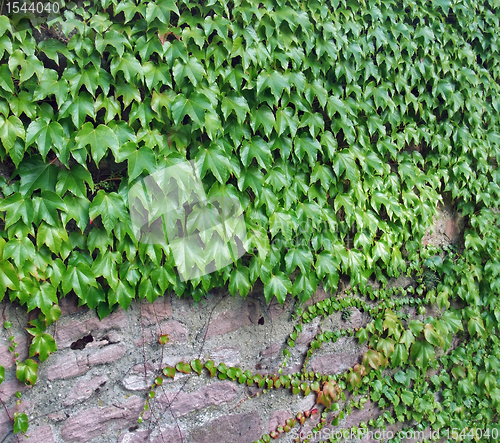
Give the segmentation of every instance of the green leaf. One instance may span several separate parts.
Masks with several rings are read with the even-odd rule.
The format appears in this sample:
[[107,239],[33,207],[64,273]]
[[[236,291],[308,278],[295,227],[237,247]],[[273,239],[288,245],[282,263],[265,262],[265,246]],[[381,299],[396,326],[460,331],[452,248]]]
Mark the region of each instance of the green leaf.
[[410,353],[411,358],[416,366],[424,370],[428,367],[429,363],[435,359],[434,346],[426,341],[416,340],[412,345]]
[[480,337],[486,337],[486,332],[482,318],[474,316],[469,319],[467,327],[468,327],[469,334],[472,336],[477,335]]
[[149,25],[154,19],[158,19],[162,23],[166,24],[170,23],[170,12],[174,12],[178,15],[180,15],[175,0],[158,0],[153,3],[149,3],[146,10],[146,20]]
[[97,164],[107,153],[107,148],[111,148],[113,151],[119,149],[118,139],[114,132],[108,127],[101,124],[94,128],[93,124],[89,122],[86,122],[75,137],[75,141],[77,142],[77,148],[84,148],[89,144],[91,148],[92,157]]
[[394,346],[394,351],[390,357],[391,359],[391,367],[395,368],[407,362],[409,353],[407,348],[403,344],[399,343]]
[[[205,70],[199,61],[195,57],[190,57],[185,63],[178,59],[174,61],[173,74],[175,82],[179,86],[183,84],[184,77],[188,77],[191,83],[196,87],[200,83],[202,79],[206,74]],[[224,100],[223,102],[222,108],[226,119],[226,115],[224,109]]]
[[29,385],[35,385],[37,378],[37,374],[38,364],[34,361],[28,358],[24,363],[17,361],[16,376],[20,382]]
[[74,164],[69,170],[65,169],[60,170],[56,187],[56,193],[61,197],[63,197],[67,190],[78,197],[86,199],[87,197],[87,187],[85,183],[87,183],[92,191],[94,190],[94,184],[90,172],[78,164]]
[[35,255],[36,251],[32,242],[29,238],[17,238],[17,237],[7,242],[4,248],[3,254],[3,258],[6,259],[12,258],[17,267],[22,267],[27,259],[32,259]]
[[55,193],[51,191],[41,191],[41,197],[35,197],[33,198],[35,218],[34,219],[35,224],[39,225],[43,221],[53,226],[59,225],[59,215],[58,210],[65,211],[65,205],[63,200]]
[[239,124],[243,123],[246,117],[246,115],[250,113],[250,110],[247,102],[245,98],[241,96],[231,95],[225,97],[222,101],[221,107],[224,117],[226,120],[231,112],[233,112],[236,114]]
[[130,183],[142,173],[146,171],[151,174],[156,171],[156,158],[155,154],[153,150],[147,147],[142,147],[131,154],[127,156],[128,166],[128,182]]
[[199,359],[197,359],[192,361],[191,362],[191,368],[200,376],[203,368],[203,365]]
[[252,160],[255,158],[260,167],[264,169],[269,169],[273,162],[273,158],[268,144],[260,137],[253,137],[250,141],[244,140],[242,146],[241,152],[241,156],[242,162],[244,167],[248,167]]
[[19,290],[19,278],[17,273],[13,266],[10,262],[6,260],[2,260],[0,263],[0,301],[3,297],[7,288],[14,290]]
[[69,89],[68,81],[64,78],[59,78],[57,71],[50,69],[44,69],[42,77],[33,94],[32,101],[40,101],[53,94],[55,97],[57,103],[58,111],[66,100],[68,95]]
[[286,269],[287,273],[290,274],[296,269],[297,265],[303,274],[307,274],[310,272],[313,261],[313,257],[311,253],[308,249],[302,248],[290,248],[288,252],[285,257]]
[[[146,83],[147,87],[151,90],[155,89],[158,84],[171,86],[171,80],[170,71],[167,65],[165,64],[156,65],[152,62],[148,61],[143,65],[143,69]],[[138,89],[134,88],[134,92],[126,94],[129,98],[129,104],[132,100],[132,97],[138,101],[140,101],[140,93]],[[139,95],[137,100],[136,95]],[[125,92],[124,94],[124,101],[125,99]]]
[[77,128],[81,128],[85,121],[87,116],[95,120],[95,102],[93,97],[87,92],[82,92],[72,99],[71,97],[62,104],[59,111],[59,119],[61,119],[70,116],[72,121]]
[[44,315],[49,314],[53,304],[58,304],[57,294],[55,288],[47,282],[43,282],[40,286],[35,289],[35,290],[30,296],[27,303],[28,311],[29,312],[39,307]]
[[59,306],[55,304],[50,307],[49,311],[45,313],[45,317],[46,325],[49,326],[59,319],[61,314],[61,310]]
[[278,271],[276,274],[272,274],[268,281],[264,282],[264,292],[267,303],[269,304],[274,295],[278,301],[282,305],[284,304],[287,294],[292,292],[292,285],[289,278],[282,272]]
[[89,287],[99,288],[91,268],[86,264],[82,263],[78,263],[75,265],[69,265],[63,276],[62,284],[62,288],[64,295],[73,290],[78,296],[80,298],[85,301],[87,292],[90,288]]
[[408,406],[412,405],[414,400],[414,397],[412,392],[407,390],[403,390],[401,393],[401,399],[404,404]]
[[295,280],[293,284],[293,289],[292,291],[293,295],[297,296],[300,302],[303,303],[310,299],[311,296],[316,292],[317,288],[317,280],[315,275],[310,273],[311,274],[299,274]]
[[215,177],[221,184],[225,184],[229,178],[230,170],[227,164],[230,164],[229,160],[221,148],[219,148],[216,144],[212,143],[209,148],[201,148],[196,155],[196,162],[200,169],[200,178],[202,179],[205,177],[207,170],[210,170]]
[[21,68],[19,78],[19,83],[22,83],[31,78],[35,72],[39,82],[43,73],[44,69],[43,63],[39,59],[33,55],[26,56],[20,49],[16,49],[11,55],[8,62],[9,68],[16,78],[17,76],[17,70],[20,65]]
[[246,297],[250,291],[251,287],[249,276],[249,269],[241,265],[237,265],[239,266],[231,272],[230,280],[229,285],[229,289],[230,293],[234,296],[239,290],[239,294],[243,297]]
[[45,361],[49,355],[57,350],[57,346],[55,340],[51,335],[47,333],[43,333],[35,336],[30,347],[29,352],[29,356],[32,357],[38,354],[41,362]]
[[28,147],[36,141],[36,143],[44,161],[50,149],[54,146],[58,149],[59,152],[63,150],[64,146],[67,142],[62,126],[58,122],[47,120],[42,117],[31,123],[28,128],[26,135],[26,147]]
[[0,384],[4,381],[5,375],[5,370],[4,366],[0,365]]
[[[28,416],[26,415],[28,414],[15,412],[14,415],[14,425],[13,429],[16,434],[20,432],[24,434],[25,433],[27,432],[29,425]],[[35,381],[36,383],[36,374],[35,376]]]
[[307,154],[310,166],[313,167],[316,163],[317,155],[318,151],[321,152],[321,147],[320,143],[316,140],[307,135],[302,134],[300,137],[295,139],[295,153],[301,162],[305,154]]
[[123,200],[121,196],[115,192],[106,193],[104,190],[99,190],[89,207],[89,214],[92,221],[100,215],[103,224],[108,234],[114,228],[119,220],[126,222],[128,219],[128,214]]
[[20,119],[16,116],[12,115],[6,119],[0,114],[0,139],[6,151],[8,152],[13,149],[17,136],[23,140],[25,139],[25,130],[23,125]]
[[113,77],[116,78],[116,74],[120,71],[123,72],[126,82],[130,83],[132,79],[139,75],[142,80],[143,74],[143,70],[142,66],[138,60],[131,54],[127,52],[121,57],[114,56],[110,64],[110,72]]
[[262,126],[264,131],[264,133],[268,138],[276,124],[276,120],[274,115],[270,108],[264,104],[257,109],[252,109],[251,116],[250,125],[254,133]]
[[135,298],[135,289],[131,285],[124,281],[120,280],[116,289],[110,289],[108,293],[108,299],[111,305],[112,304],[118,303],[122,308],[126,310],[130,305],[133,298]]
[[210,102],[204,94],[194,93],[189,96],[189,100],[184,94],[178,94],[172,104],[171,110],[175,125],[179,126],[182,122],[185,116],[188,115],[194,123],[195,122],[201,129],[205,124],[205,112],[209,111],[213,112],[212,106]]
[[42,221],[38,229],[37,236],[37,246],[39,251],[43,244],[47,245],[51,251],[56,254],[59,254],[61,251],[62,242],[68,240],[67,232],[64,228],[56,226],[52,226]]
[[283,108],[285,109],[279,108],[276,113],[275,129],[279,137],[283,133],[287,127],[289,128],[291,137],[294,138],[296,134],[299,123],[297,117],[289,107]]
[[4,199],[0,200],[0,211],[6,211],[5,224],[6,229],[15,223],[21,218],[26,225],[30,226],[33,222],[34,214],[32,199],[28,198],[23,198],[19,192],[17,192],[12,195]]
[[288,80],[282,74],[277,71],[273,71],[272,73],[267,72],[263,72],[257,76],[257,95],[259,95],[265,88],[269,87],[277,102],[285,89],[290,93],[290,86]]

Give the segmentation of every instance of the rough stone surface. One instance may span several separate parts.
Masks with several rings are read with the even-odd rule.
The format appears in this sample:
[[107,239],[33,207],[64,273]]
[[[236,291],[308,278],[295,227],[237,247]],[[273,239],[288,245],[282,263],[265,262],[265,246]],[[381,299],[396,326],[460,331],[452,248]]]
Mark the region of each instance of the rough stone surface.
[[108,428],[112,427],[117,428],[121,428],[128,422],[137,417],[143,405],[143,401],[137,397],[131,397],[126,404],[121,405],[87,409],[71,417],[62,428],[61,435],[66,442],[86,442],[100,435],[106,435]]
[[110,379],[105,375],[95,377],[89,380],[83,380],[77,384],[68,398],[63,403],[66,407],[74,404],[79,403],[89,398],[93,395],[95,391],[105,384]]
[[259,305],[256,301],[250,298],[245,299],[241,299],[241,304],[238,308],[220,314],[210,323],[207,334],[207,338],[232,332],[244,326],[248,326],[252,324],[256,324],[258,322],[261,312]]
[[218,418],[201,427],[194,430],[191,434],[191,441],[198,443],[211,443],[215,442],[222,443],[252,443],[260,438],[262,432],[259,414],[256,412],[253,413],[237,414]]
[[204,387],[197,391],[192,393],[179,392],[165,393],[159,398],[159,402],[165,407],[169,405],[171,410],[176,412],[176,416],[181,416],[193,411],[197,411],[210,406],[218,406],[222,404],[227,403],[235,399],[238,394],[238,387],[235,383],[227,382],[214,383],[208,386]]
[[46,426],[41,426],[34,429],[30,427],[27,435],[29,435],[29,440],[26,440],[26,438],[21,436],[16,437],[15,443],[27,442],[32,443],[55,443],[54,436],[51,426],[45,425]]
[[347,352],[342,352],[340,353],[328,354],[316,357],[311,360],[310,365],[312,371],[322,374],[338,374],[361,362],[360,355],[354,354]]

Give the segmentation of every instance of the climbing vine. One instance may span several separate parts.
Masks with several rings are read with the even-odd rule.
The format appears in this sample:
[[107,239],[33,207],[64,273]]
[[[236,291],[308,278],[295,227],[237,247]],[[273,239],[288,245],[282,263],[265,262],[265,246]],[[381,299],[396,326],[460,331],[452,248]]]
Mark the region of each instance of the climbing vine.
[[[467,429],[498,422],[499,392],[498,383],[499,273],[499,171],[500,58],[498,49],[500,6],[499,1],[442,0],[431,2],[333,0],[193,1],[104,0],[69,3],[60,0],[57,12],[41,19],[24,10],[14,14],[2,7],[0,18],[0,156],[3,172],[0,178],[0,296],[40,315],[26,327],[32,338],[27,361],[16,361],[16,374],[23,383],[35,384],[38,365],[58,349],[48,327],[59,318],[58,300],[72,292],[102,319],[119,307],[127,309],[135,298],[152,301],[170,291],[200,301],[211,289],[227,285],[232,295],[246,296],[258,280],[263,282],[266,301],[284,303],[288,293],[305,303],[320,285],[334,295],[341,275],[350,280],[353,298],[329,299],[296,313],[299,323],[287,342],[291,349],[303,322],[341,310],[345,321],[353,305],[368,310],[374,319],[361,331],[345,331],[370,345],[362,364],[337,380],[302,376],[255,379],[235,368],[208,368],[209,362],[191,362],[167,371],[209,370],[214,375],[274,388],[288,384],[295,394],[312,389],[326,410],[332,408],[344,387],[357,391],[368,385],[371,400],[394,408],[379,420],[414,419],[423,425]],[[207,197],[230,198],[242,207],[246,232],[245,254],[232,264],[190,280],[181,279],[171,246],[138,242],[133,230],[128,199],[130,188],[152,173],[188,160],[197,166]],[[444,195],[465,219],[463,242],[456,250],[439,251],[422,247],[422,240]],[[408,272],[419,284],[393,292],[371,287],[372,280],[385,289],[388,281]],[[324,342],[338,338],[339,331],[324,331],[313,340],[306,359]],[[415,319],[399,316],[397,310],[406,305],[418,307]],[[433,303],[443,312],[439,318],[423,317]],[[26,431],[25,416],[16,416],[16,431]],[[429,366],[440,369],[428,382],[423,375]],[[196,231],[196,211],[190,212],[187,225]],[[452,339],[458,334],[464,341],[452,350]],[[443,402],[433,401],[432,392],[441,393]],[[400,371],[393,375],[383,372],[387,366]],[[448,350],[438,358],[436,348]],[[196,255],[192,266],[202,266]]]

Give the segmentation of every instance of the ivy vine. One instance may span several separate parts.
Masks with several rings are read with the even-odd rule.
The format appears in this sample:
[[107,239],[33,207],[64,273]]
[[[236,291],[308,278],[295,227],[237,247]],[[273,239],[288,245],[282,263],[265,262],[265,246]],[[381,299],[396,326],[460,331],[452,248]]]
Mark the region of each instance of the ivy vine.
[[[303,303],[321,286],[334,295],[341,275],[350,281],[355,301],[330,299],[296,314],[303,321],[354,306],[365,306],[374,320],[354,335],[370,344],[363,363],[340,380],[323,380],[294,386],[291,379],[264,379],[269,388],[290,382],[292,391],[315,390],[325,409],[333,407],[342,383],[354,390],[367,386],[372,400],[394,408],[375,423],[414,419],[424,426],[465,430],[497,425],[500,400],[498,383],[499,277],[499,159],[500,69],[499,65],[500,5],[498,1],[444,0],[433,1],[331,0],[195,1],[104,0],[73,3],[60,0],[60,13],[41,21],[28,14],[0,14],[0,157],[4,171],[0,176],[0,296],[39,314],[26,328],[32,338],[26,362],[16,360],[16,377],[28,384],[36,383],[38,365],[58,349],[47,328],[59,318],[58,299],[72,293],[102,318],[120,307],[127,309],[135,298],[153,300],[169,291],[200,301],[211,289],[227,285],[231,294],[245,297],[260,278],[268,304],[275,296],[282,305],[289,293]],[[138,242],[133,232],[127,197],[130,188],[149,174],[188,159],[198,166],[206,195],[233,198],[243,207],[247,237],[246,254],[233,264],[189,281],[181,280],[170,248]],[[440,251],[422,247],[422,240],[444,195],[465,219],[463,242],[457,249]],[[388,281],[406,273],[418,279],[416,287],[402,289],[401,295],[384,291]],[[260,383],[237,369],[209,368],[216,375]],[[307,355],[338,333],[333,331],[316,336]],[[408,303],[417,307],[417,318],[404,318],[396,313]],[[454,334],[462,337],[461,345],[437,358],[436,348],[449,349]],[[442,312],[440,318],[425,317],[427,308],[435,303]],[[15,431],[27,431],[24,414],[15,416]],[[440,370],[428,382],[423,375],[429,366]],[[201,371],[201,362],[174,369]],[[300,321],[287,342],[291,347],[300,331]],[[393,377],[382,372],[387,365],[400,370]],[[441,404],[432,399],[438,391],[443,397]],[[383,289],[371,289],[375,279]]]

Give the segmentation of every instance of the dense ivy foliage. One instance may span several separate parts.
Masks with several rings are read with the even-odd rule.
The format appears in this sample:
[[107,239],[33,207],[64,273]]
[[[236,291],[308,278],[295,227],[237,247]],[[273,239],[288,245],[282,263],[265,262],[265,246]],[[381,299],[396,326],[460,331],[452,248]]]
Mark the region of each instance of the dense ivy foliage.
[[[394,366],[413,365],[423,372],[434,358],[434,347],[449,347],[452,334],[464,327],[470,340],[439,361],[445,372],[413,386],[413,396],[394,406],[395,417],[460,428],[498,421],[498,338],[500,273],[499,260],[499,201],[500,1],[441,0],[432,2],[366,1],[300,1],[266,0],[259,2],[212,0],[199,2],[105,0],[64,8],[60,18],[34,29],[26,18],[0,16],[0,159],[15,169],[10,179],[1,178],[0,293],[43,315],[28,330],[34,337],[29,356],[44,359],[57,348],[45,328],[59,317],[58,299],[72,291],[103,318],[119,305],[126,309],[134,298],[153,300],[170,290],[200,300],[210,289],[227,284],[231,293],[246,296],[258,278],[263,282],[268,303],[275,295],[281,304],[290,293],[303,302],[321,285],[333,293],[342,274],[365,295],[372,294],[369,277],[382,283],[405,272],[420,277],[422,263],[431,270],[419,295],[447,312],[439,319],[416,319],[405,327],[385,309],[358,337],[371,343],[365,366],[373,368],[369,386],[379,390],[373,401],[395,404],[395,382],[378,372],[388,357]],[[248,253],[231,266],[187,282],[180,281],[169,247],[139,243],[132,232],[127,199],[128,189],[145,175],[188,159],[197,162],[207,195],[239,199],[245,214]],[[463,248],[434,257],[435,251],[421,250],[421,241],[445,192],[467,221]],[[36,362],[18,363],[19,377],[28,383],[36,382]],[[443,393],[442,411],[428,396],[429,388]],[[450,307],[452,299],[464,305],[457,313]],[[397,382],[409,387],[411,377],[408,373]]]

